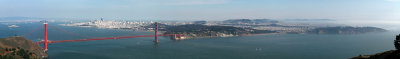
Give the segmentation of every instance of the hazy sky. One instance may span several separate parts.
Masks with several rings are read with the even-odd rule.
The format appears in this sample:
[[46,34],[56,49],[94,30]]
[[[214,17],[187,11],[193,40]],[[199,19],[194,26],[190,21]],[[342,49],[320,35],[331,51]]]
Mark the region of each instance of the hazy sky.
[[0,17],[18,16],[33,17],[87,17],[91,18],[98,17],[120,17],[127,18],[150,19],[158,19],[181,20],[186,20],[190,19],[197,20],[221,20],[239,18],[258,18],[281,19],[324,19],[347,20],[400,20],[400,0],[0,0]]

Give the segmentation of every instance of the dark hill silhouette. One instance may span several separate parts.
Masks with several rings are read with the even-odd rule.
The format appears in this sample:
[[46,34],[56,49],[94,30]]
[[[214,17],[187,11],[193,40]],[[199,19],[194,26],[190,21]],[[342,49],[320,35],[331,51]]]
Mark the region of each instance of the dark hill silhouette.
[[400,50],[399,52],[400,48],[400,33],[398,36],[397,34],[395,41],[394,39],[394,44],[397,50],[392,50],[381,53],[379,53],[372,55],[361,55],[356,57],[350,58],[353,59],[400,59]]

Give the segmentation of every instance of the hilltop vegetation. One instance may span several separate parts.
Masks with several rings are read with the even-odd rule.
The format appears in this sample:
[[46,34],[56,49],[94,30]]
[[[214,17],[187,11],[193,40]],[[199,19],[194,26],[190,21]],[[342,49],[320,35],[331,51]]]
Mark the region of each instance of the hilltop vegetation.
[[275,31],[262,30],[258,30],[245,28],[241,28],[229,26],[209,26],[197,24],[187,24],[189,25],[172,26],[166,28],[166,31],[168,31],[164,34],[181,34],[186,35],[184,36],[189,38],[198,37],[214,37],[233,36],[246,35],[253,34],[270,33],[275,33]]
[[47,57],[47,55],[39,45],[28,40],[22,37],[11,37],[7,38],[0,38],[0,59],[42,59],[43,57]]

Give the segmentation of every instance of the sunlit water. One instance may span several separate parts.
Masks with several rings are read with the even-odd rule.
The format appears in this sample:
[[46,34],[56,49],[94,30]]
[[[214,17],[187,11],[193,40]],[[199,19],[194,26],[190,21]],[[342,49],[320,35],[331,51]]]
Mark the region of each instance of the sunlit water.
[[[356,34],[348,35],[342,35],[326,34],[322,35],[314,34],[281,34],[259,35],[247,36],[229,37],[209,38],[187,39],[188,40],[175,41],[171,40],[166,37],[161,37],[158,45],[153,43],[154,38],[152,37],[135,38],[112,40],[89,41],[83,42],[70,42],[49,44],[48,52],[50,59],[344,59],[349,58],[363,54],[374,54],[376,53],[394,49],[393,41],[395,36],[400,33],[396,31],[389,31],[391,32],[379,33]],[[154,33],[152,32],[127,30],[105,29],[92,28],[72,27],[60,26],[55,23],[51,23],[49,25],[72,32],[93,37],[110,37],[128,34],[135,35],[150,35]],[[39,23],[20,23],[18,28],[8,28],[7,25],[1,24],[0,27],[0,36],[2,38],[16,35],[22,35],[29,32],[35,28],[43,25]],[[68,34],[50,27],[49,28],[49,40],[67,40],[82,39],[87,38]],[[38,31],[32,33],[32,34],[25,36],[28,39],[34,41],[40,41],[43,37],[43,30],[41,27]]]

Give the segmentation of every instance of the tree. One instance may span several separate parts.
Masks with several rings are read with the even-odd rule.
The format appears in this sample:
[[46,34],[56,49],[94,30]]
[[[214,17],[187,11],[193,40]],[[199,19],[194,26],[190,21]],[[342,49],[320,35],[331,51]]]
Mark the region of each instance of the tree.
[[396,49],[400,50],[400,34],[398,36],[397,34],[395,41],[394,39],[394,44]]

